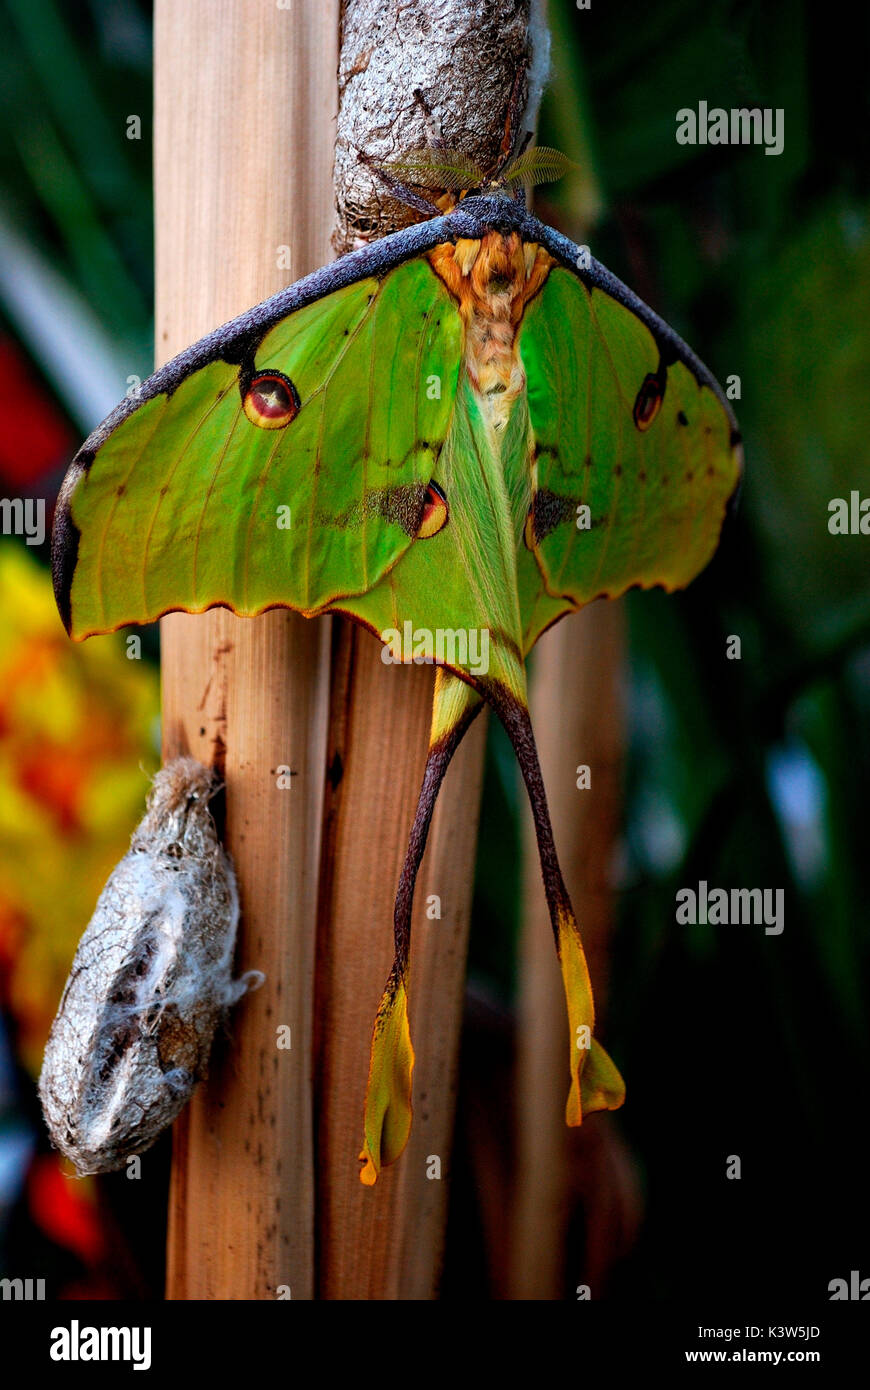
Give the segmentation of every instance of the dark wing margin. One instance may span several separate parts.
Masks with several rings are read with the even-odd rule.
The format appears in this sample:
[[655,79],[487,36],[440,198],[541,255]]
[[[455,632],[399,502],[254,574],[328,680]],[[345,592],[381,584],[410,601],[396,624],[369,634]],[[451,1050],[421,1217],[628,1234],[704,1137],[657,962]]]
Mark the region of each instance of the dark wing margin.
[[313,302],[368,277],[382,277],[397,266],[464,232],[448,215],[414,225],[353,252],[334,263],[317,270],[215,330],[173,358],[140,385],[135,397],[126,397],[87,438],[69,465],[58,496],[54,517],[51,548],[51,567],[56,604],[68,634],[72,628],[71,590],[78,557],[79,533],[71,514],[70,503],[78,481],[86,474],[98,451],[115,429],[150,399],[164,394],[168,396],[190,375],[215,360],[238,366],[254,353],[261,340],[281,319]]
[[[730,418],[735,437],[732,441],[736,446],[742,440],[731,404],[713,373],[677,332],[617,277],[591,255],[585,266],[584,248],[527,212],[524,207],[501,197],[468,197],[447,220],[452,224],[452,236],[445,236],[444,240],[456,240],[456,236],[479,236],[485,228],[518,233],[525,242],[538,242],[550,255],[591,289],[601,289],[646,324],[659,346],[665,361],[682,361],[699,383],[710,388],[719,398]],[[460,229],[460,221],[467,221],[468,229]]]
[[[734,412],[716,377],[679,335],[625,284],[591,256],[586,267],[581,247],[559,232],[538,220],[519,203],[496,197],[465,199],[450,219],[454,225],[452,239],[459,235],[479,236],[484,227],[505,231],[516,231],[526,241],[539,243],[564,267],[590,288],[598,288],[628,309],[650,330],[658,345],[665,364],[679,360],[692,372],[699,384],[709,387],[716,395],[728,415],[732,427],[731,444],[736,449],[742,441]],[[457,231],[460,216],[468,220],[470,231]]]
[[[79,533],[71,514],[70,502],[74,489],[108,436],[129,416],[154,396],[171,394],[190,374],[217,360],[238,366],[254,352],[266,333],[281,319],[317,300],[368,277],[382,277],[401,263],[424,254],[440,243],[482,236],[486,230],[515,231],[526,241],[541,243],[555,260],[589,288],[598,288],[629,310],[649,329],[658,344],[663,364],[680,360],[698,381],[716,394],[731,424],[731,446],[739,450],[740,437],[734,413],[715,377],[683,340],[631,290],[593,258],[581,262],[581,248],[566,237],[537,220],[518,203],[502,197],[468,197],[452,213],[413,225],[353,252],[333,264],[320,269],[220,327],[167,363],[142,384],[135,398],[124,399],[85,441],[70,465],[59,494],[52,535],[52,574],[57,605],[67,631],[71,628],[71,590],[78,556]],[[742,478],[742,450],[738,480],[727,507],[730,515],[738,496]]]

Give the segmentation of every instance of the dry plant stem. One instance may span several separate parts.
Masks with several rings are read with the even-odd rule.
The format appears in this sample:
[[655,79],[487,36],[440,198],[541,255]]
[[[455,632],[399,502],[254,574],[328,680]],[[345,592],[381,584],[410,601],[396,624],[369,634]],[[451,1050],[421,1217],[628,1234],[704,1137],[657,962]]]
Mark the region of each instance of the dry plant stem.
[[[323,1298],[430,1299],[436,1295],[443,1242],[485,722],[479,719],[459,750],[441,792],[416,889],[409,1000],[415,1052],[414,1123],[408,1147],[396,1165],[383,1172],[374,1190],[362,1187],[347,1135],[359,1143],[372,1022],[391,963],[393,900],[425,762],[433,685],[431,669],[385,667],[371,638],[344,626],[338,638],[329,763],[332,773],[322,884],[317,980],[318,1200],[318,1291]],[[336,251],[348,250],[358,238],[375,239],[414,219],[410,210],[394,200],[358,159],[357,149],[377,158],[426,145],[434,122],[443,137],[490,163],[499,150],[516,71],[529,65],[528,0],[470,7],[455,0],[426,5],[419,0],[348,0],[343,8],[335,182],[338,225],[333,241]],[[435,895],[441,902],[441,918],[427,916],[427,902]],[[441,1163],[441,1178],[431,1177],[433,1158]]]
[[[218,610],[203,616],[172,615],[162,621],[164,758],[187,752],[221,769],[226,779],[226,841],[236,865],[243,911],[237,969],[263,969],[267,982],[232,1019],[232,1045],[216,1046],[209,1078],[176,1128],[169,1225],[168,1297],[182,1299],[274,1298],[282,1285],[296,1298],[312,1297],[314,1285],[314,1178],[311,1088],[313,970],[328,701],[329,625],[277,611],[249,621]],[[155,15],[155,164],[158,363],[207,331],[329,259],[339,0],[283,8],[223,0],[218,17],[210,0],[157,0]],[[292,1049],[277,1049],[277,1027],[292,1028]],[[278,766],[292,769],[291,790],[278,789]],[[290,247],[290,270],[278,268],[278,247]]]
[[[540,640],[530,691],[530,707],[560,860],[583,937],[600,1019],[604,1016],[607,946],[614,908],[608,875],[620,819],[623,728],[621,681],[623,646],[623,603],[600,602],[565,620]],[[565,1231],[574,1184],[568,1163],[577,1161],[594,1128],[608,1121],[593,1115],[575,1135],[565,1127],[564,1109],[568,1080],[568,1034],[560,972],[553,953],[551,925],[539,878],[534,830],[529,816],[524,817],[524,913],[520,950],[517,1101],[517,1156],[511,1289],[512,1299],[558,1299],[563,1296]],[[591,789],[578,790],[576,768],[583,763],[591,767]]]
[[[374,1189],[361,1185],[357,1161],[373,1019],[393,957],[392,916],[393,900],[425,762],[431,711],[432,669],[383,666],[378,643],[347,623],[341,628],[333,693],[327,827],[317,974],[318,1205],[317,1210],[319,1295],[331,1299],[431,1299],[437,1292],[450,1173],[450,1156],[486,717],[477,720],[457,753],[441,790],[416,888],[410,978],[410,1012],[416,1059],[414,1075],[414,1121],[409,1144],[397,1163],[383,1171]],[[441,1159],[441,1179],[427,1177],[431,1155]],[[432,894],[440,899],[441,920],[426,915]]]
[[[477,720],[454,759],[440,794],[415,894],[409,1001],[415,1053],[414,1122],[407,1150],[371,1189],[362,1187],[354,1157],[359,1147],[372,1023],[392,960],[393,900],[425,763],[433,684],[431,669],[385,667],[373,639],[344,625],[338,639],[329,764],[333,772],[324,855],[317,978],[318,1203],[318,1293],[330,1299],[430,1299],[436,1296],[442,1255],[486,717]],[[357,150],[379,159],[427,145],[434,123],[444,140],[489,164],[498,154],[516,71],[530,63],[529,0],[501,0],[470,7],[462,0],[347,0],[343,8],[335,182],[338,226],[332,242],[338,252],[391,232],[415,218],[358,160]],[[441,920],[427,916],[427,901],[435,894],[441,902]],[[432,1159],[440,1161],[441,1179],[432,1177]]]

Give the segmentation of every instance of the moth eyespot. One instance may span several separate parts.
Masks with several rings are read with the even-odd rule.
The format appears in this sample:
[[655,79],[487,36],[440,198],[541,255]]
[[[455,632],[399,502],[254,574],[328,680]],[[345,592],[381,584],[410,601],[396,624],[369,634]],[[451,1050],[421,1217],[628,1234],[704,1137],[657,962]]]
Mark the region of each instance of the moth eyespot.
[[663,384],[655,374],[649,373],[644,379],[635,401],[633,411],[634,424],[641,431],[647,430],[655,419],[661,407],[664,393]]
[[283,428],[295,418],[300,408],[299,395],[293,382],[284,374],[276,372],[263,372],[253,377],[243,398],[244,413],[251,423],[265,429]]
[[446,497],[442,489],[435,483],[430,481],[427,487],[421,519],[416,535],[416,539],[428,539],[435,535],[446,525],[449,515],[449,511]]
[[527,549],[534,552],[536,538],[535,533],[535,510],[533,502],[528,512],[524,527],[524,542]]

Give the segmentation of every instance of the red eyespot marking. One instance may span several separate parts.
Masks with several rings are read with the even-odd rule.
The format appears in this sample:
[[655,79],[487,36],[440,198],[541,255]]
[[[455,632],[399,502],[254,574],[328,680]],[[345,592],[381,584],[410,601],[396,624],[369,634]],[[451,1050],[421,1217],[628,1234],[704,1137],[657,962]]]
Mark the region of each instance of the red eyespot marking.
[[295,418],[300,408],[299,396],[295,386],[289,378],[279,372],[265,372],[253,377],[243,400],[243,408],[246,416],[251,423],[265,429],[283,428]]
[[641,431],[648,429],[656,417],[661,407],[664,393],[663,384],[655,374],[650,373],[645,377],[634,404],[633,416],[636,427]]
[[416,535],[416,539],[428,539],[435,535],[444,527],[448,520],[449,512],[446,497],[441,488],[435,483],[430,481],[427,487],[423,511],[419,527]]

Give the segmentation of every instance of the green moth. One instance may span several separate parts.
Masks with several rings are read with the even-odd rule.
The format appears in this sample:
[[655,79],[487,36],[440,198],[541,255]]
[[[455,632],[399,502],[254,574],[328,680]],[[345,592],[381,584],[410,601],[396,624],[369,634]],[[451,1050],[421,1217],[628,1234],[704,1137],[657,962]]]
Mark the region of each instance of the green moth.
[[[594,1033],[594,1003],[580,934],[559,867],[527,705],[525,657],[546,627],[598,596],[616,597],[632,586],[683,587],[709,562],[742,473],[740,438],[728,403],[713,377],[680,338],[626,287],[578,246],[532,217],[503,185],[447,202],[451,209],[345,256],[221,327],[159,370],[88,438],[71,465],[60,493],[53,538],[54,591],[66,629],[77,640],[180,610],[198,613],[220,604],[249,617],[281,605],[311,617],[333,611],[354,618],[391,645],[397,660],[428,659],[437,665],[429,755],[394,906],[395,960],[374,1022],[360,1176],[367,1185],[402,1152],[410,1131],[413,1054],[408,1015],[411,910],[416,879],[438,790],[453,753],[485,700],[508,731],[528,790],[568,1009],[569,1125],[624,1101],[623,1079]],[[413,649],[398,639],[412,631]]]

